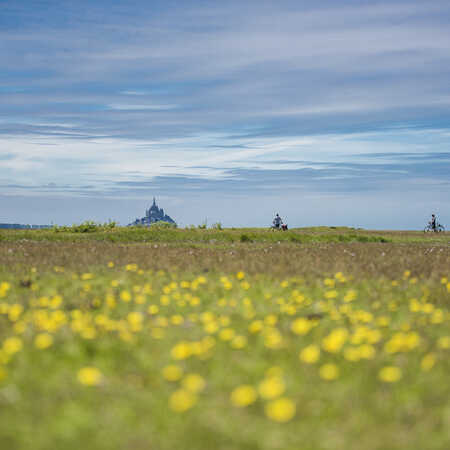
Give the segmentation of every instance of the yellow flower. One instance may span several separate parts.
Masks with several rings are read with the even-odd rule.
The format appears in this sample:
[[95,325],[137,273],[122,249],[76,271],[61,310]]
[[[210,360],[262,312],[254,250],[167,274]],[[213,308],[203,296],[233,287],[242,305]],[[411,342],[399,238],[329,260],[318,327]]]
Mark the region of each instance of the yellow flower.
[[191,392],[187,391],[183,389],[180,389],[171,394],[169,401],[169,405],[172,410],[176,412],[184,412],[190,409],[196,404],[197,398],[195,394]]
[[170,320],[172,324],[176,325],[180,325],[184,323],[184,317],[178,314],[174,314],[176,315],[171,316]]
[[244,348],[247,344],[247,339],[245,336],[239,335],[232,340],[230,344],[233,349],[240,349]]
[[11,355],[16,353],[20,351],[21,350],[23,346],[22,341],[20,338],[16,337],[11,337],[4,340],[3,345],[3,350],[7,355]]
[[376,352],[374,347],[372,345],[366,344],[364,344],[359,347],[360,357],[364,359],[373,359],[375,355]]
[[122,301],[126,302],[130,302],[131,300],[131,293],[126,290],[124,290],[120,292],[120,297]]
[[422,358],[421,363],[421,369],[424,371],[428,371],[432,369],[436,362],[436,357],[434,353],[429,353]]
[[89,280],[93,278],[93,274],[91,273],[83,273],[81,276],[81,280]]
[[351,302],[355,300],[357,296],[357,292],[354,290],[348,290],[344,297],[344,302]]
[[264,326],[263,322],[260,320],[256,320],[251,323],[250,324],[248,328],[250,333],[256,333],[262,330]]
[[219,339],[223,340],[224,341],[230,341],[235,335],[235,331],[231,328],[224,328],[226,329],[222,329],[219,334]]
[[294,320],[291,325],[291,330],[296,334],[300,335],[304,335],[308,333],[311,329],[313,327],[313,323],[309,320],[304,318],[299,318],[295,320]]
[[278,319],[276,315],[274,314],[270,314],[264,318],[264,323],[269,326],[273,326],[277,323]]
[[246,274],[242,271],[240,271],[236,274],[236,278],[239,280],[240,280],[244,279],[245,275]]
[[348,336],[348,331],[344,327],[335,329],[327,336],[322,340],[322,347],[327,351],[331,353],[338,353],[346,341]]
[[239,407],[245,407],[255,402],[257,398],[257,392],[252,386],[248,385],[241,385],[232,391],[231,396],[231,401],[234,406]]
[[171,356],[175,359],[180,360],[189,358],[192,354],[191,347],[190,343],[185,341],[181,341],[171,349]]
[[84,385],[88,386],[92,386],[99,385],[101,382],[103,377],[101,373],[97,368],[93,367],[84,367],[78,371],[77,377],[79,382]]
[[156,305],[150,305],[147,310],[147,311],[150,315],[154,315],[158,313],[159,311],[159,307]]
[[325,291],[324,297],[328,299],[333,299],[337,297],[338,296],[338,292],[335,290],[331,290],[326,292]]
[[268,418],[274,421],[282,423],[291,420],[294,416],[296,411],[296,407],[294,402],[287,398],[280,398],[266,404],[265,409],[265,413]]
[[202,391],[205,387],[206,383],[203,377],[198,374],[193,373],[191,374],[187,374],[183,379],[181,383],[184,388],[188,391],[193,393],[197,393]]
[[179,380],[182,376],[183,374],[183,370],[181,367],[174,365],[169,365],[165,367],[164,368],[162,372],[164,378],[169,381],[175,381]]
[[274,349],[278,349],[282,347],[283,345],[283,338],[281,334],[278,329],[274,328],[270,328],[265,331],[264,336],[264,345],[269,348]]
[[113,268],[114,266],[114,262],[110,261],[110,263],[109,261],[107,265],[109,268]]
[[36,337],[34,341],[35,346],[39,349],[45,349],[49,347],[53,344],[53,338],[50,334],[46,333],[41,333],[36,336]]
[[262,398],[268,399],[272,399],[277,397],[283,394],[285,390],[285,384],[282,378],[275,376],[267,378],[260,383],[258,387],[258,391]]
[[450,336],[443,336],[439,338],[437,342],[438,347],[442,349],[449,349],[450,347]]
[[401,369],[397,367],[393,366],[386,366],[380,370],[378,375],[380,380],[385,382],[392,383],[397,381],[401,379],[402,375]]
[[327,363],[320,367],[319,374],[322,379],[327,380],[332,380],[336,379],[339,375],[339,369],[335,364],[331,363]]
[[318,361],[320,357],[320,348],[316,345],[313,344],[306,347],[302,350],[301,351],[299,355],[300,360],[306,363],[311,364],[312,364]]

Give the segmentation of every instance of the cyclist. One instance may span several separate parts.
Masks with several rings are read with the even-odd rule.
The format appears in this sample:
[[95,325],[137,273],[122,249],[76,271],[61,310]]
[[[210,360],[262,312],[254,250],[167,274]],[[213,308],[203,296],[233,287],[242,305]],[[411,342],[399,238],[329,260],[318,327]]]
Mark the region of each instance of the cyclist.
[[283,222],[281,218],[278,213],[277,213],[273,221],[273,224],[274,228],[279,229]]
[[436,214],[432,214],[430,224],[433,231],[436,231],[437,223],[437,219],[435,215]]

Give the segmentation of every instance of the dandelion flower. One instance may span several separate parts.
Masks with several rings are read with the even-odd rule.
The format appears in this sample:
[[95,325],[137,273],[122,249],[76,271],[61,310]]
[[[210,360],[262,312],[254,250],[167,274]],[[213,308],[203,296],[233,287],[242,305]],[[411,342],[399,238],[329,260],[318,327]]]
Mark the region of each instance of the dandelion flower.
[[176,412],[184,412],[190,409],[194,406],[197,401],[197,398],[195,394],[189,391],[183,389],[179,389],[173,393],[170,397],[169,401],[169,405],[172,410]]
[[276,422],[284,423],[290,420],[294,417],[296,411],[296,407],[294,402],[288,398],[280,398],[266,404],[265,409],[265,413],[268,418]]
[[316,345],[310,345],[301,350],[301,351],[299,355],[300,360],[306,363],[311,364],[312,364],[318,361],[320,357],[320,348]]
[[164,378],[169,381],[176,381],[180,379],[182,377],[183,373],[183,369],[180,367],[176,365],[169,365],[165,367],[164,368],[162,372]]
[[257,398],[257,392],[253,386],[247,385],[241,385],[232,391],[231,396],[231,401],[234,406],[239,407],[245,407],[255,402]]
[[179,360],[186,359],[190,357],[192,353],[190,344],[189,342],[181,341],[171,349],[171,356],[175,359]]
[[50,334],[46,333],[41,333],[36,336],[36,337],[34,341],[35,347],[39,349],[45,349],[49,347],[53,344],[53,338]]
[[101,383],[103,377],[101,372],[97,368],[93,367],[84,367],[78,371],[77,376],[79,382],[84,385],[89,386],[95,386]]
[[332,363],[327,363],[320,367],[319,374],[322,379],[329,381],[336,379],[339,375],[339,367]]
[[391,383],[399,381],[401,379],[402,375],[401,369],[397,367],[393,366],[386,366],[380,370],[378,375],[380,380],[384,382]]
[[259,384],[258,389],[259,393],[262,398],[268,399],[272,399],[277,397],[283,394],[285,390],[285,384],[282,378],[277,376],[273,376],[264,380]]
[[303,318],[299,318],[292,322],[291,326],[291,330],[296,334],[300,335],[304,335],[308,333],[311,329],[313,326],[312,322],[310,320]]
[[426,355],[425,355],[421,361],[421,369],[424,371],[428,371],[432,369],[436,362],[436,357],[434,353],[430,353]]
[[16,353],[20,351],[22,349],[23,345],[22,341],[20,338],[16,337],[11,337],[6,339],[3,343],[3,350],[7,355],[11,355]]
[[438,347],[442,349],[449,349],[450,347],[450,336],[443,336],[439,338],[437,342]]
[[181,383],[184,388],[188,391],[193,393],[197,393],[202,391],[205,387],[206,383],[203,377],[198,374],[193,373],[191,374],[187,374],[183,379]]

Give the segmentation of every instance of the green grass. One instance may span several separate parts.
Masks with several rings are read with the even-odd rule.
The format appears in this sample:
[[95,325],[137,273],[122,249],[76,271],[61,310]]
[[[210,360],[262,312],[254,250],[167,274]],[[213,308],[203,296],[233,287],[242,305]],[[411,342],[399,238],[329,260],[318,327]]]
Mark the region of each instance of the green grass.
[[[414,233],[378,233],[353,230],[295,230],[289,234],[319,238],[303,244],[278,241],[288,233],[272,233],[255,230],[167,230],[166,241],[138,242],[129,237],[151,233],[146,230],[116,230],[103,232],[103,237],[112,234],[126,239],[117,243],[99,237],[102,233],[6,232],[0,245],[0,448],[11,450],[86,449],[98,450],[121,449],[312,449],[446,449],[450,447],[450,387],[447,381],[450,374],[450,285],[449,281],[450,253],[443,236],[416,243]],[[232,394],[242,384],[254,388],[258,397],[247,406],[236,406]],[[335,242],[326,238],[351,235],[388,238],[391,242]],[[313,345],[320,350],[319,360],[299,359],[300,351]],[[174,364],[182,370],[182,378],[169,381],[163,369]],[[209,243],[205,237],[223,233],[235,240]],[[196,393],[188,374],[197,374],[204,383]],[[394,367],[393,376],[382,379],[385,367]],[[251,241],[241,242],[241,234],[251,235]]]
[[394,242],[437,242],[448,243],[450,240],[447,233],[424,234],[423,232],[406,232],[374,231],[341,227],[322,227],[293,229],[285,232],[256,228],[222,229],[224,230],[191,228],[187,229],[177,229],[169,227],[121,227],[97,226],[88,224],[71,227],[64,227],[42,230],[0,230],[0,242],[14,242],[23,240],[65,242],[99,241],[124,243],[139,242],[192,243],[206,243],[210,244],[221,243],[227,244],[236,242],[251,243],[289,242],[296,243],[345,242],[379,242],[383,243]]

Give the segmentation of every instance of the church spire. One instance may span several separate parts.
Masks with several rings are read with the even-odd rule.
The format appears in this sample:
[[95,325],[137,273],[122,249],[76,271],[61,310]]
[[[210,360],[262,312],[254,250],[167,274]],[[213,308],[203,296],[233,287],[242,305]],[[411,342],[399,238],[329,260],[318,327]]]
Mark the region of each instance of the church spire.
[[154,196],[153,198],[153,205],[151,206],[156,206],[156,201]]

